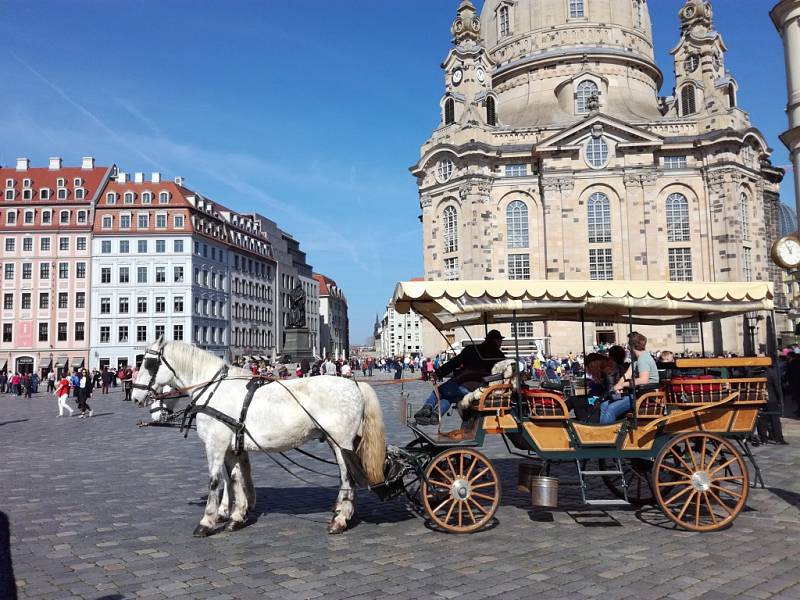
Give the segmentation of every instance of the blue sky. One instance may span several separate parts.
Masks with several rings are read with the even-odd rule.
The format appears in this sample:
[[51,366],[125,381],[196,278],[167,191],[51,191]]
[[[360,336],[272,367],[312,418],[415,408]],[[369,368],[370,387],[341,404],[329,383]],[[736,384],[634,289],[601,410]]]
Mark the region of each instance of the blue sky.
[[[3,109],[0,113],[0,164],[11,164],[17,156],[30,156],[34,165],[45,166],[48,156],[59,155],[73,165],[84,155],[94,155],[102,165],[114,162],[128,172],[161,170],[167,177],[184,176],[189,186],[239,211],[261,211],[299,239],[315,269],[337,280],[349,298],[352,342],[362,343],[398,281],[421,275],[422,264],[418,198],[408,167],[416,161],[420,146],[436,125],[443,78],[438,67],[449,48],[449,27],[459,0],[261,0],[144,0],[7,0],[0,4],[0,55],[3,66]],[[788,155],[777,136],[786,129],[786,98],[782,46],[768,15],[773,0],[715,0],[716,25],[728,45],[727,66],[740,83],[739,102],[775,149],[774,164],[788,166]],[[678,42],[678,11],[684,0],[651,0],[658,63],[667,76],[662,94],[671,93],[673,81],[669,49]],[[784,182],[784,200],[793,203],[791,181]]]

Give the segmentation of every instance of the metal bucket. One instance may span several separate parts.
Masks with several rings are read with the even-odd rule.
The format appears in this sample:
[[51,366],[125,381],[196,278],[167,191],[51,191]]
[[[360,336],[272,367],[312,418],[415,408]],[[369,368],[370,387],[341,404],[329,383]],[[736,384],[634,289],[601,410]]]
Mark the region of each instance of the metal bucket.
[[558,478],[539,476],[532,478],[530,483],[531,499],[531,503],[535,506],[550,508],[557,508],[558,504]]
[[517,489],[521,492],[531,492],[531,480],[542,475],[543,469],[542,463],[532,462],[521,462],[518,466],[518,482]]

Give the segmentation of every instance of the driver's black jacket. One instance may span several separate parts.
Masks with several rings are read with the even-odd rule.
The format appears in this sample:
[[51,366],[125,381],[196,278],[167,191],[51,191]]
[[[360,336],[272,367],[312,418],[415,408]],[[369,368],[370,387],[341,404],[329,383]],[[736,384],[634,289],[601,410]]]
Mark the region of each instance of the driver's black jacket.
[[453,379],[471,391],[481,386],[483,378],[491,374],[492,367],[498,362],[506,358],[505,354],[492,342],[483,341],[480,345],[471,345],[466,347],[455,357],[438,368],[435,373],[440,379],[454,372]]

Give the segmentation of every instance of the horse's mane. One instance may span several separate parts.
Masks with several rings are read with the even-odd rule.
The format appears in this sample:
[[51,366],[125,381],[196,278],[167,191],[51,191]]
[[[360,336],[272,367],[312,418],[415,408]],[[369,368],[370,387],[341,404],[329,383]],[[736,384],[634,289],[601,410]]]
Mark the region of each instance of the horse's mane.
[[[206,377],[211,377],[208,371],[217,370],[222,367],[225,361],[211,353],[184,342],[170,341],[165,344],[164,351],[168,353],[170,362],[174,362],[174,366],[179,372],[196,381]],[[235,367],[229,367],[229,373],[235,375],[248,374],[251,372]]]

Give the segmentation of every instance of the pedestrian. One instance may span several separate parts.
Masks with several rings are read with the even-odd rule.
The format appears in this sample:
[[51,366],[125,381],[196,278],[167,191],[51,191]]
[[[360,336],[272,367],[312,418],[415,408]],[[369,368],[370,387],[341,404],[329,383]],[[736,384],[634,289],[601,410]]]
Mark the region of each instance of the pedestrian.
[[368,375],[369,377],[373,377],[373,373],[375,362],[374,358],[370,358],[368,361]]
[[26,398],[31,398],[31,378],[28,373],[24,373],[21,377],[20,383],[22,396]]
[[127,365],[123,371],[122,379],[121,377],[124,391],[124,397],[123,401],[131,401],[131,397],[133,380],[133,372]]
[[19,396],[20,394],[20,382],[21,378],[19,373],[15,372],[11,379],[12,389],[12,394]]
[[51,369],[47,375],[47,392],[50,393],[55,392],[56,373]]
[[38,386],[40,381],[39,378],[38,374],[34,372],[35,373],[32,373],[30,377],[31,383],[31,390],[34,394],[38,393]]
[[108,394],[113,375],[106,365],[104,366],[101,374],[101,388],[102,394]]
[[68,378],[65,376],[59,380],[56,388],[54,394],[56,396],[58,403],[59,417],[63,416],[65,410],[69,412],[69,416],[72,416],[73,410],[67,403],[69,396],[70,384]]
[[93,385],[93,380],[89,375],[86,369],[82,369],[78,382],[78,407],[81,411],[80,417],[82,418],[86,417],[88,412],[88,417],[92,417],[93,412],[88,403],[88,399],[92,397]]

